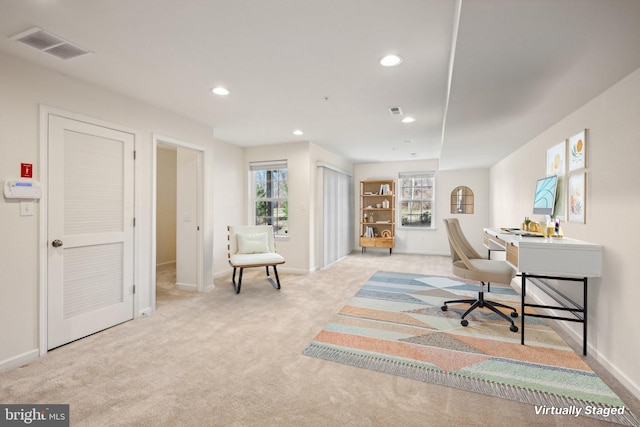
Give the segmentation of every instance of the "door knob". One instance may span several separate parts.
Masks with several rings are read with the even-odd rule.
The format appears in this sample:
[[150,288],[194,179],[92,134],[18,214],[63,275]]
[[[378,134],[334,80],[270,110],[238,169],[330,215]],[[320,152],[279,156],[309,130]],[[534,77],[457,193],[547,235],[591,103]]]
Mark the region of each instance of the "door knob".
[[52,244],[53,247],[59,247],[63,246],[63,242],[60,240],[57,239],[53,241]]

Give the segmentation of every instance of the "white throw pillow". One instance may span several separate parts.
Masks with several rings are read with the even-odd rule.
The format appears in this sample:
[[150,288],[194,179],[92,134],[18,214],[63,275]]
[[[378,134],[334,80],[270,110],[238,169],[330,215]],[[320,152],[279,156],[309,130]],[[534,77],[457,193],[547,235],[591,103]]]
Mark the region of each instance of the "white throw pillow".
[[238,254],[268,253],[269,251],[268,240],[267,233],[261,233],[257,234],[237,234]]

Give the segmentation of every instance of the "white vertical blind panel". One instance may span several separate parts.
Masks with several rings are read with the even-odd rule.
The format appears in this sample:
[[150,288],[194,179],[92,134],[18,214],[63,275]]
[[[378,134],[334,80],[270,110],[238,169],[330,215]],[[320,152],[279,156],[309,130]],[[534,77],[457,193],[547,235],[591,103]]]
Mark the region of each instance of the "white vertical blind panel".
[[353,228],[353,191],[352,180],[350,176],[329,168],[324,168],[323,173],[323,219],[324,239],[323,267],[328,265],[349,254],[352,250]]
[[64,288],[63,317],[65,319],[123,302],[123,243],[112,243],[110,244],[89,246],[65,249],[64,262]]
[[69,235],[123,231],[124,175],[123,167],[124,161],[124,143],[120,141],[97,136],[66,130],[65,134],[64,155],[64,188],[65,194],[64,217],[64,234]]

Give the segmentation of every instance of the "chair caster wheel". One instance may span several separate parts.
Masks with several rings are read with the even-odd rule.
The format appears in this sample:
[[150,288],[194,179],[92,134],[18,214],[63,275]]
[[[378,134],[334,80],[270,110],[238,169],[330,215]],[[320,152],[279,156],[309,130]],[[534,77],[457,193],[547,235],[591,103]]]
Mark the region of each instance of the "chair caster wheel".
[[468,321],[465,319],[460,322],[462,326],[466,327],[467,325],[468,327]]
[[516,318],[518,317],[518,313],[517,312],[513,312],[509,315],[511,315],[511,317]]
[[518,332],[518,327],[514,325],[511,325],[510,328],[511,331],[514,332]]
[[448,306],[447,305],[443,305],[441,308],[442,311],[446,311],[448,310]]

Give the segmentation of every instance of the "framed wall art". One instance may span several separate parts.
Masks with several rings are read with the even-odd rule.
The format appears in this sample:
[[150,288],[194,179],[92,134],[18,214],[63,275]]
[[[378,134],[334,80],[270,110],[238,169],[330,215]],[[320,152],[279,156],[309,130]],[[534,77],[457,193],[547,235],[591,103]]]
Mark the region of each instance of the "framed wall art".
[[568,216],[569,222],[587,223],[585,215],[586,209],[586,173],[579,173],[569,176],[568,182],[568,197],[569,203]]
[[551,176],[555,175],[558,176],[554,214],[555,217],[561,220],[565,220],[566,210],[566,140],[548,149],[546,153],[547,158],[546,163],[546,175]]
[[582,169],[586,167],[587,133],[586,129],[570,138],[569,137],[568,152],[568,170],[571,171]]

